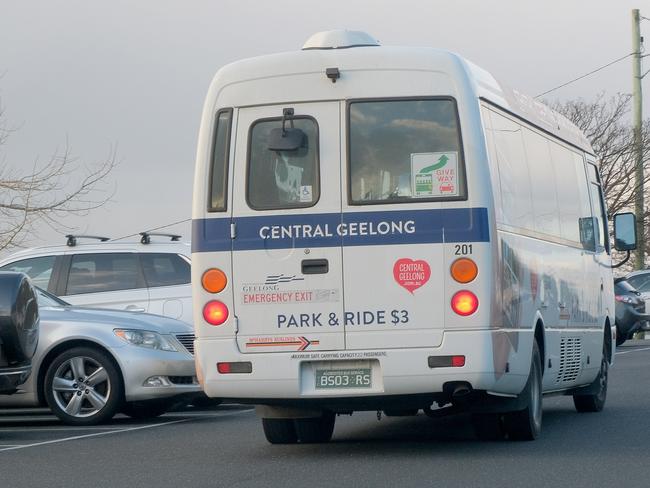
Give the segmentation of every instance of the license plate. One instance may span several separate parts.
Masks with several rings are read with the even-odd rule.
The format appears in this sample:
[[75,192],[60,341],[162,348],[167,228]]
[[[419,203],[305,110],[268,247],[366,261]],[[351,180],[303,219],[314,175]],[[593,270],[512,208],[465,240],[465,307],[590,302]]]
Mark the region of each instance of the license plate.
[[334,370],[320,369],[316,369],[315,386],[316,389],[335,389],[358,388],[371,388],[372,384],[371,368],[355,368],[351,369],[338,369]]

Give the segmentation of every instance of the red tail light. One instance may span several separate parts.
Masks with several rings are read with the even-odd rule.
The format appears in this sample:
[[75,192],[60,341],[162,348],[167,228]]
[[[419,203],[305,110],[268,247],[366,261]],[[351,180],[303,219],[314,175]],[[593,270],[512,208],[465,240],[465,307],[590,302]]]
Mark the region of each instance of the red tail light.
[[226,305],[219,301],[210,301],[204,306],[203,311],[203,316],[206,322],[212,325],[217,326],[222,325],[227,319],[229,315],[228,309]]
[[475,294],[469,291],[464,290],[458,292],[452,297],[451,304],[453,311],[459,315],[464,316],[468,316],[472,314],[477,310],[479,305],[479,301]]

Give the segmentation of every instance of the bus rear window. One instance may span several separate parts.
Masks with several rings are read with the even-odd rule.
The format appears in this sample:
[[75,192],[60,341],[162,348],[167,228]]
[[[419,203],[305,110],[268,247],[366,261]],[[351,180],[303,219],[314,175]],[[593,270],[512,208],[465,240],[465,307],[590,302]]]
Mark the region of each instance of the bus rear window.
[[349,104],[349,192],[351,204],[402,203],[437,200],[458,200],[467,198],[456,103],[451,99],[399,100],[356,101]]
[[301,146],[294,150],[270,150],[269,145],[271,130],[283,128],[282,119],[265,119],[256,121],[251,127],[249,137],[249,154],[247,182],[247,198],[249,206],[256,210],[285,209],[310,207],[316,204],[320,195],[319,171],[318,126],[315,119],[305,116],[299,116],[291,119],[291,127],[302,131],[303,137]]

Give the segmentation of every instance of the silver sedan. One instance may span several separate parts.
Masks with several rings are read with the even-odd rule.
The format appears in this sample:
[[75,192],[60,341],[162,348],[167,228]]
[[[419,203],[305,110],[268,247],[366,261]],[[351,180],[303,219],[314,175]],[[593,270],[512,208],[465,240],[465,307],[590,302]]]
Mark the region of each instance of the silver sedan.
[[42,290],[38,290],[39,311],[41,318],[41,332],[37,350],[32,361],[32,374],[15,395],[0,398],[0,407],[33,406],[48,405],[56,416],[68,424],[91,425],[110,419],[117,412],[140,418],[161,415],[175,401],[204,397],[196,379],[193,355],[193,331],[191,326],[171,318],[141,313],[74,307]]

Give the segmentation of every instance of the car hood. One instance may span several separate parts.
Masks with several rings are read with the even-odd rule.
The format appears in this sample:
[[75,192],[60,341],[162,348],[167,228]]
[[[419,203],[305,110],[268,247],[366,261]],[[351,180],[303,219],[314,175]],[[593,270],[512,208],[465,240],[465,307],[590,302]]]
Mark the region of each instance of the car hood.
[[58,321],[104,325],[108,328],[117,328],[147,330],[165,334],[193,334],[193,327],[181,321],[166,317],[144,313],[105,309],[99,309],[71,306],[69,307],[40,307],[39,312],[43,321]]

